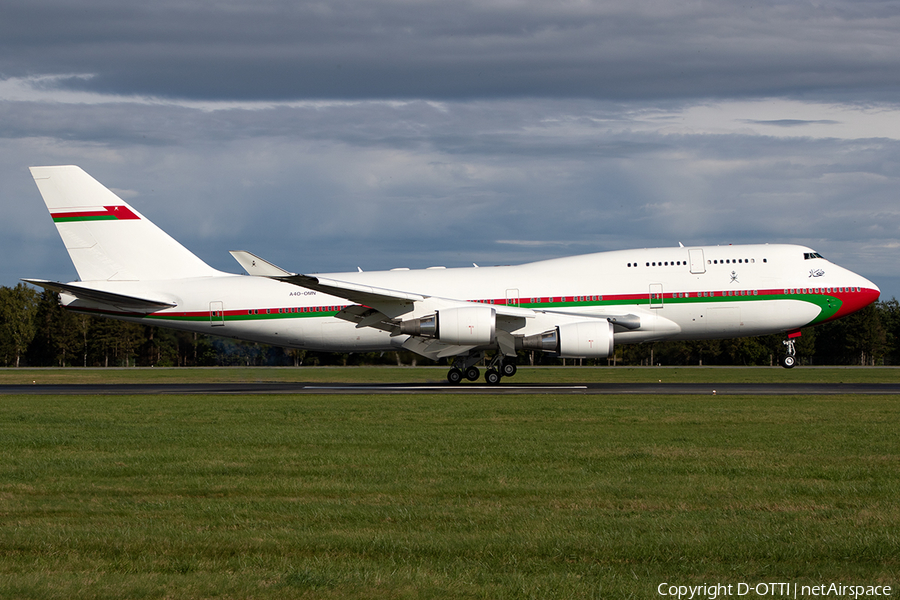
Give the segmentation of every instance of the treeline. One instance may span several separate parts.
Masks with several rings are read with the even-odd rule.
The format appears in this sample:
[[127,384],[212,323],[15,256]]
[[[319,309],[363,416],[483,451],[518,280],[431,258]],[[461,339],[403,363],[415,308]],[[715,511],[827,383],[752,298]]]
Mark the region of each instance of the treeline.
[[348,355],[291,350],[278,347],[144,325],[74,313],[59,307],[58,294],[46,291],[38,292],[22,283],[12,288],[0,286],[0,366],[79,366],[100,367],[157,366],[273,366],[383,364],[416,364],[417,356],[405,352],[374,353]]
[[[340,354],[294,350],[88,316],[65,311],[59,306],[57,294],[45,291],[38,292],[22,283],[13,288],[0,286],[0,365],[8,367],[27,366],[257,366],[391,364],[435,364],[408,352]],[[892,299],[874,304],[845,318],[803,330],[797,344],[798,364],[833,365],[900,365],[900,302]],[[753,338],[676,342],[616,346],[616,356],[596,361],[576,361],[576,364],[667,365],[777,365],[784,352],[784,333]],[[522,353],[520,364],[563,364],[561,360],[538,353]]]

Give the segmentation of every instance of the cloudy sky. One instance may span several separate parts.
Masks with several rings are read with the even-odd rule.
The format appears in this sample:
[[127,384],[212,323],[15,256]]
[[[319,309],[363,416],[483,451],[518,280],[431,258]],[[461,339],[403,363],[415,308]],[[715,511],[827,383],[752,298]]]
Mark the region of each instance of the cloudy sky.
[[502,264],[619,248],[796,241],[878,282],[886,299],[900,295],[900,1],[849,0],[731,2],[727,0],[519,1],[303,0],[5,0],[0,8],[0,229],[0,285],[14,285],[20,277],[73,280],[76,276],[26,167],[77,163],[218,269],[241,272],[226,251],[247,249],[291,270],[305,272]]

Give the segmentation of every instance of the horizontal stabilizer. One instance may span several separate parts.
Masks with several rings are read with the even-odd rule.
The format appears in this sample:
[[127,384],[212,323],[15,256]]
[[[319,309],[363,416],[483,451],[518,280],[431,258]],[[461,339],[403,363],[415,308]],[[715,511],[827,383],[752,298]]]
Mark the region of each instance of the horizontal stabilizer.
[[177,306],[174,302],[134,297],[90,288],[71,283],[64,283],[32,279],[22,279],[28,283],[58,293],[65,293],[82,300],[99,303],[127,310],[133,310],[151,312]]

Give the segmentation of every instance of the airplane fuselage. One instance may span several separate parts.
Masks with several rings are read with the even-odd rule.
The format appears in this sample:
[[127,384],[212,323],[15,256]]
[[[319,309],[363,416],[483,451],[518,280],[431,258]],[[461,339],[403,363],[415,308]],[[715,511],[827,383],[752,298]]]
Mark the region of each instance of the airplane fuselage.
[[351,352],[405,349],[433,359],[453,358],[447,381],[479,378],[477,363],[493,352],[485,380],[493,384],[516,373],[515,357],[520,350],[537,350],[563,357],[603,358],[612,355],[615,345],[670,339],[726,338],[788,332],[783,366],[794,366],[794,337],[801,328],[853,313],[878,299],[879,289],[865,278],[828,261],[809,248],[793,245],[742,245],[641,249],[597,253],[512,266],[417,269],[308,275],[289,272],[245,250],[231,253],[248,275],[235,275],[213,269],[107,188],[76,166],[32,167],[32,174],[81,281],[65,283],[27,278],[28,282],[59,293],[61,303],[71,310],[149,324],[309,350]]
[[[545,330],[547,321],[562,315],[634,315],[640,317],[640,327],[634,330],[617,328],[615,343],[633,343],[665,339],[701,339],[752,336],[791,331],[848,314],[877,300],[879,289],[866,279],[821,257],[804,246],[767,244],[645,249],[604,252],[511,266],[426,269],[336,273],[321,277],[393,290],[413,290],[428,296],[455,298],[486,305],[528,308],[549,316],[545,319],[527,320],[512,333],[526,335]],[[160,281],[91,282],[94,287],[121,294],[170,299],[177,306],[148,314],[97,306],[69,297],[70,308],[111,317],[289,347],[323,351],[354,352],[399,349],[407,337],[357,325],[334,316],[351,303],[344,299],[276,280],[223,273],[214,276]]]

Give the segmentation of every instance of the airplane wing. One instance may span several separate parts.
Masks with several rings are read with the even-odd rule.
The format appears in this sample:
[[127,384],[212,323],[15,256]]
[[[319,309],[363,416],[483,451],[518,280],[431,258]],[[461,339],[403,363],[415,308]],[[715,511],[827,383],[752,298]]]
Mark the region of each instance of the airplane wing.
[[243,251],[230,251],[232,255],[250,275],[266,277],[290,283],[305,288],[321,292],[367,306],[382,305],[391,306],[386,314],[397,316],[411,311],[413,302],[422,302],[426,297],[421,295],[332,280],[289,272],[249,252]]
[[22,279],[27,283],[55,292],[68,294],[78,299],[107,305],[126,310],[133,310],[143,312],[152,312],[163,309],[178,306],[171,301],[142,298],[98,290],[72,283],[64,283],[33,279]]
[[[336,317],[356,324],[356,328],[371,327],[387,331],[393,336],[402,335],[399,317],[422,316],[439,310],[477,306],[486,309],[484,305],[462,300],[436,297],[307,275],[291,273],[249,252],[243,251],[231,251],[232,255],[250,275],[267,277],[348,300],[357,304],[346,308],[337,313]],[[511,333],[537,314],[535,310],[503,305],[491,305],[497,321],[496,341],[506,355],[515,354],[515,342]],[[478,346],[456,343],[447,343],[424,336],[411,335],[403,344],[404,348],[433,359],[456,355],[467,352]]]
[[[318,291],[375,309],[392,318],[412,312],[414,303],[426,303],[429,309],[473,304],[467,301],[430,296],[313,276],[291,273],[249,252],[243,251],[230,251],[232,255],[250,275],[262,276],[290,283],[304,288]],[[534,310],[502,305],[494,305],[498,315],[513,318],[532,318],[535,314]]]
[[[490,310],[490,321],[497,324],[484,326],[480,331],[492,330],[491,337],[506,357],[516,355],[516,340],[514,333],[522,330],[530,319],[547,322],[549,327],[558,322],[570,322],[574,320],[596,323],[606,321],[620,330],[640,328],[640,316],[633,314],[581,314],[576,311],[542,310],[499,304],[489,305],[457,299],[437,297],[308,275],[291,273],[247,251],[231,251],[234,257],[250,275],[267,277],[348,300],[355,303],[337,313],[336,317],[356,324],[356,328],[371,327],[390,332],[392,336],[409,335],[408,339],[402,344],[404,348],[433,359],[462,354],[483,345],[488,338],[483,337],[473,344],[465,343],[471,339],[464,336],[444,338],[444,316],[458,327],[460,323],[451,317],[464,315],[464,319],[477,319],[476,313],[483,315]],[[441,339],[436,339],[428,330],[436,312],[441,314]],[[468,320],[464,328],[471,332],[477,327]]]

